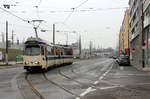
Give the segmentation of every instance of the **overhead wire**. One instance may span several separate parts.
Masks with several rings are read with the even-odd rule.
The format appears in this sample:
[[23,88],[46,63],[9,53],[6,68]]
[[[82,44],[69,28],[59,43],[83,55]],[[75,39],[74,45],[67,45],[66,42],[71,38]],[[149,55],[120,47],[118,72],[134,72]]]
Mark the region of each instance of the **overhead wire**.
[[6,10],[1,7],[0,6],[1,11],[2,9],[3,11],[8,13],[9,14],[10,14],[15,17],[27,23],[31,23],[30,22],[29,20],[22,19],[24,18],[18,16],[13,13],[11,13],[11,12]]
[[42,0],[39,0],[38,4],[36,5],[39,6],[40,6],[42,2]]
[[[128,7],[116,7],[112,8],[89,8],[77,10],[74,10],[74,12],[91,12],[102,11],[106,10],[104,11],[111,10],[117,10],[124,9],[128,9]],[[50,10],[52,11],[48,11],[48,13],[65,13],[69,13],[73,11],[71,10]],[[39,11],[39,13],[47,13],[46,11],[41,11],[43,10]],[[26,13],[28,12],[25,11],[20,11],[20,13]],[[18,11],[11,11],[14,13],[19,13]]]
[[[9,14],[23,21],[24,22],[34,26],[34,22],[33,24],[32,21],[27,20],[19,16],[18,16],[11,12],[4,9],[5,8],[0,7],[1,10],[8,13]],[[41,27],[38,28],[43,29]]]
[[85,4],[85,3],[89,1],[90,0],[86,0],[74,8],[76,9],[80,7]]
[[68,16],[67,16],[63,22],[64,23],[66,23],[71,16],[72,16],[73,12],[83,5],[88,1],[90,0],[85,0],[85,1],[81,3],[77,6],[73,8],[71,8],[72,10]]
[[68,16],[67,16],[63,22],[63,23],[67,23],[65,22],[70,18],[73,13],[75,9],[73,9],[73,12],[72,10]]
[[39,9],[40,4],[41,6],[42,1],[43,0],[39,0],[38,4],[35,6],[38,19],[39,18],[40,20]]
[[[15,26],[25,28],[30,28],[32,27],[22,25],[16,24],[12,23],[14,24],[10,24],[10,23],[7,25],[11,26]],[[1,24],[5,24],[7,23],[1,22],[0,23]]]

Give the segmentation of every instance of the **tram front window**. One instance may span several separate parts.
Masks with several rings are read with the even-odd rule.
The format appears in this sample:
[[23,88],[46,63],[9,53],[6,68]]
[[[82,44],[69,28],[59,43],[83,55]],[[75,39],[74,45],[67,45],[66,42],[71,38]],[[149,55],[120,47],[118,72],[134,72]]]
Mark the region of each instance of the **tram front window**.
[[25,55],[30,56],[35,56],[40,55],[40,46],[36,45],[34,46],[26,46],[25,51]]

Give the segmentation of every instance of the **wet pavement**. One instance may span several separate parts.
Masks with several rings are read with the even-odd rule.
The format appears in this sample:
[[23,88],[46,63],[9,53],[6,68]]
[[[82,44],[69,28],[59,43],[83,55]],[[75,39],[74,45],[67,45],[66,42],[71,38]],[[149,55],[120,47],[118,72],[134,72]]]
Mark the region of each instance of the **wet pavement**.
[[107,59],[101,58],[102,59],[97,59],[87,60],[75,62],[71,65],[58,67],[59,68],[54,68],[44,73],[26,73],[26,71],[21,67],[5,69],[0,69],[0,99],[150,99],[150,75],[146,72],[140,71],[135,68],[131,66],[123,66],[121,67],[111,59]]

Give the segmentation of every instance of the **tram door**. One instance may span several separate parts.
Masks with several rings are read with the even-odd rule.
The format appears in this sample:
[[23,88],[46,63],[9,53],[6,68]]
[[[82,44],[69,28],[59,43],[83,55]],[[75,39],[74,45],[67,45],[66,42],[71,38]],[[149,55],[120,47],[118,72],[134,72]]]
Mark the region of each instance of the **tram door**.
[[63,54],[63,49],[61,47],[60,51],[59,55],[60,53],[60,64],[63,64],[64,63]]
[[41,46],[41,51],[42,61],[43,59],[42,64],[43,66],[42,67],[47,69],[47,60],[46,56],[47,54],[46,47],[45,46]]
[[46,63],[45,64],[47,69],[48,67],[48,59],[47,55],[48,57],[47,47],[45,45],[44,50],[45,61]]

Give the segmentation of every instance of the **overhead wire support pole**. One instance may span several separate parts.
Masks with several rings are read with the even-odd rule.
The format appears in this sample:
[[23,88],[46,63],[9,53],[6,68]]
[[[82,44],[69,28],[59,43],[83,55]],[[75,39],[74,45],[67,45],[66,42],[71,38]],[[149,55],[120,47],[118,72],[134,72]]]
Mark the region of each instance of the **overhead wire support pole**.
[[6,49],[5,60],[7,66],[8,64],[8,21],[6,21]]
[[55,24],[53,24],[53,43],[55,46]]
[[12,46],[14,43],[14,37],[15,33],[14,35],[14,30],[12,30]]
[[142,47],[142,67],[145,68],[145,53],[144,46],[145,48],[144,39],[144,3],[143,5],[144,2],[142,0],[142,14],[141,18],[142,22],[142,36],[141,34],[142,38],[142,45],[141,43]]

